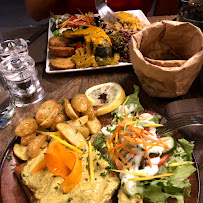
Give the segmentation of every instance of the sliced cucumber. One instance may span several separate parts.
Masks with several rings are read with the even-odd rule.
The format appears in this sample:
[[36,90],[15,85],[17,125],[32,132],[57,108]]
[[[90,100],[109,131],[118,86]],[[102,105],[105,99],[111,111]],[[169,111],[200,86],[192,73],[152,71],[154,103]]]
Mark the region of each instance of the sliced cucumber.
[[[162,154],[163,155],[164,155],[168,154],[172,152],[176,149],[177,145],[177,144],[176,140],[172,137],[171,136],[167,136],[165,137],[161,137],[160,140],[165,142],[163,142],[163,143],[171,147],[169,148],[164,150]],[[165,140],[167,141],[164,141]]]
[[[161,136],[160,141],[164,141],[164,142],[163,143],[168,146],[170,146],[170,148],[166,149],[161,153],[163,154],[160,154],[156,152],[151,152],[150,155],[153,156],[157,156],[164,155],[168,154],[172,152],[176,149],[177,145],[177,142],[176,141],[173,137],[169,136],[165,136],[167,137],[162,137]],[[143,151],[145,151],[145,149],[139,145],[137,146]],[[163,140],[167,140],[165,141]]]

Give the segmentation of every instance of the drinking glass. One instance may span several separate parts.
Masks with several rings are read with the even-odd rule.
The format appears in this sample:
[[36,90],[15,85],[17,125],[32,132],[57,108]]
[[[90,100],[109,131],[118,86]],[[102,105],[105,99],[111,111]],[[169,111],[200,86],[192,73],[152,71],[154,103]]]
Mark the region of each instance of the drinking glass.
[[0,128],[4,128],[10,123],[13,116],[15,112],[15,107],[14,100],[9,90],[5,80],[4,79],[1,73],[0,74]]
[[15,101],[15,105],[18,107],[24,107],[37,102],[43,99],[44,97],[44,91],[38,79],[37,75],[37,71],[35,68],[35,63],[33,59],[26,53],[20,53],[22,54],[17,53],[19,54],[13,54],[7,57],[1,62],[3,66],[2,66],[1,70],[8,84],[8,86],[13,95]]
[[20,38],[19,39],[9,40],[4,41],[0,43],[0,61],[4,60],[4,59],[12,54],[17,53],[15,54],[20,53],[27,52],[28,54],[28,47],[27,43],[24,39]]
[[189,22],[200,28],[203,32],[203,0],[180,0],[179,6],[178,7],[177,20],[183,22]]

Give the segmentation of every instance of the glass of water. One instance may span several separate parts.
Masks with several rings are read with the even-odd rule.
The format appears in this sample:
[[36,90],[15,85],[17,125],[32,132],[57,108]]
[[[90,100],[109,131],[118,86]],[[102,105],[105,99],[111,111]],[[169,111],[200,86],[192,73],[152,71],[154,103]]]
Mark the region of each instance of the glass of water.
[[28,47],[27,43],[24,39],[20,38],[12,40],[7,40],[0,43],[0,61],[4,60],[4,59],[12,54],[17,53],[15,54],[20,53],[27,52],[28,54]]
[[4,128],[10,123],[13,116],[15,112],[15,107],[14,100],[7,86],[6,82],[3,77],[1,73],[0,74],[0,129],[3,128]]
[[8,84],[8,86],[13,95],[15,101],[15,105],[18,107],[24,107],[37,102],[43,99],[44,97],[44,91],[38,79],[37,75],[37,71],[35,68],[35,63],[33,59],[26,53],[20,53],[22,54],[17,53],[19,54],[13,54],[7,57],[1,62],[3,66],[2,65],[1,71],[3,74]]

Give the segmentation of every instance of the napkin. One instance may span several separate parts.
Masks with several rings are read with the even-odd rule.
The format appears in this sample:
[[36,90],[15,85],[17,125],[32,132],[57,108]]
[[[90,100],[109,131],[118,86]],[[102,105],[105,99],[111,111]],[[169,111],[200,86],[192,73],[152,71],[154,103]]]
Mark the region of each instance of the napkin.
[[38,26],[32,27],[27,27],[11,31],[5,32],[2,33],[3,37],[3,40],[13,39],[20,38],[27,40],[41,29],[43,29],[47,27],[47,31],[44,32],[28,46],[29,55],[34,59],[35,63],[39,63],[44,62],[46,61],[47,43],[47,39],[48,39],[47,35],[48,31],[48,24],[43,24]]
[[[194,149],[194,153],[199,171],[200,181],[200,191],[199,202],[203,202],[203,126],[189,126],[191,127],[186,127],[179,131],[183,136],[186,139],[190,141],[194,141],[195,146]],[[203,98],[195,98],[193,99],[189,99],[176,101],[168,104],[166,107],[166,116],[167,116],[172,119],[176,117],[180,117],[192,115],[195,115],[200,117],[203,118]]]

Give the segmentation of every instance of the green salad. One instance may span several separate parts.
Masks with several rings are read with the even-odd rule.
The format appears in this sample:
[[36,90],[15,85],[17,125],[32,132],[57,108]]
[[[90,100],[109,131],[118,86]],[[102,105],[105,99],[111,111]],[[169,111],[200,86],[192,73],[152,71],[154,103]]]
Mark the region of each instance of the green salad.
[[189,176],[197,170],[193,165],[192,151],[195,144],[184,139],[180,139],[176,140],[171,134],[167,134],[161,135],[157,134],[157,128],[161,126],[160,122],[161,116],[156,114],[145,112],[139,101],[138,93],[140,88],[134,85],[134,93],[128,96],[118,108],[112,112],[113,118],[111,124],[102,128],[100,133],[99,133],[92,137],[94,146],[112,165],[112,170],[118,173],[121,181],[121,185],[119,193],[123,193],[130,201],[134,198],[138,198],[140,202],[152,202],[156,203],[161,202],[167,202],[168,199],[176,199],[176,202],[181,203],[190,196],[191,186],[189,180]]

